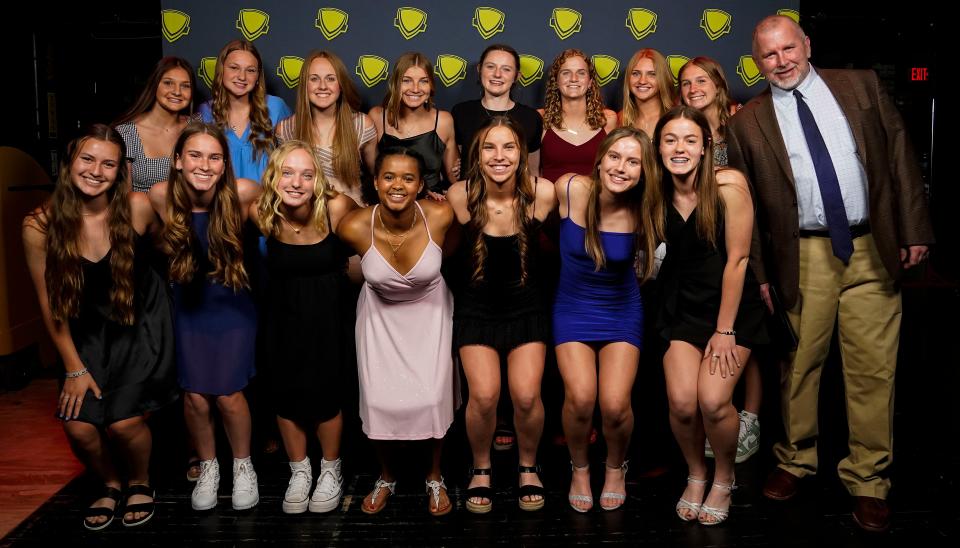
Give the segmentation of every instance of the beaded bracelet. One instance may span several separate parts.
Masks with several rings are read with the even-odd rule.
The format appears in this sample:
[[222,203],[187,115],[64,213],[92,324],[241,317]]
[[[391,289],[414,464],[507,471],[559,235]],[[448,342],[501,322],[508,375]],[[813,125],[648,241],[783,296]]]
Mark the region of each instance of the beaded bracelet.
[[717,334],[733,336],[737,335],[735,330],[722,331],[724,330],[716,330]]
[[69,379],[71,378],[75,378],[79,377],[88,373],[88,372],[87,368],[83,368],[79,370],[72,372],[66,372],[65,374],[65,378]]

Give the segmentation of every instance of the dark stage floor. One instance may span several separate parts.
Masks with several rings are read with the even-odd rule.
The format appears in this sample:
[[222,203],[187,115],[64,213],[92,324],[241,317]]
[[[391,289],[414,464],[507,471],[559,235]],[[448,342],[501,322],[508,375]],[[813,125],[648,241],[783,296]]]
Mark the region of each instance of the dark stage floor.
[[[481,517],[463,509],[468,459],[460,419],[448,438],[444,469],[456,510],[439,520],[428,515],[421,473],[412,472],[400,477],[397,494],[379,516],[368,516],[360,511],[360,501],[371,488],[378,469],[369,446],[357,434],[356,423],[347,426],[351,434],[345,444],[346,496],[340,509],[330,514],[283,515],[280,507],[289,473],[282,450],[274,455],[254,455],[260,482],[260,505],[248,512],[230,510],[230,468],[225,441],[220,443],[222,478],[219,508],[203,515],[190,510],[191,485],[183,477],[185,459],[174,409],[153,418],[156,428],[153,479],[159,495],[156,517],[144,527],[126,530],[117,521],[105,531],[92,533],[82,529],[82,509],[90,502],[91,480],[79,477],[58,493],[0,542],[0,546],[100,545],[174,546],[179,545],[328,545],[445,546],[609,544],[703,546],[956,546],[960,522],[957,512],[957,389],[960,376],[954,345],[960,324],[956,317],[960,299],[955,288],[905,288],[904,325],[898,373],[895,454],[891,503],[895,514],[891,530],[883,534],[864,534],[851,519],[852,501],[837,480],[835,466],[845,453],[846,433],[839,368],[834,359],[828,366],[821,389],[821,473],[803,484],[801,493],[791,502],[772,502],[759,493],[771,463],[770,446],[779,433],[776,365],[765,367],[766,400],[761,415],[763,448],[755,457],[737,467],[738,488],[728,523],[712,528],[680,522],[672,509],[683,488],[685,471],[666,423],[662,379],[657,363],[642,364],[635,396],[636,427],[628,476],[628,502],[620,511],[577,514],[565,503],[569,477],[568,454],[545,434],[540,457],[548,493],[545,510],[531,514],[518,509],[514,493],[516,451],[494,454],[494,485],[497,489],[493,513]],[[599,497],[603,452],[602,440],[593,447],[594,495]],[[407,468],[414,470],[426,458],[411,450]]]

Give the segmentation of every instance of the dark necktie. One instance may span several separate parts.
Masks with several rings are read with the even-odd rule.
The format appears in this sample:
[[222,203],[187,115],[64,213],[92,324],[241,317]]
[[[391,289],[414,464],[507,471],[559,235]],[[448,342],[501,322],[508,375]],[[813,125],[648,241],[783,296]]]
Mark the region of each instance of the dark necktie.
[[798,114],[815,170],[826,217],[834,255],[847,265],[853,252],[853,244],[849,225],[836,172],[826,145],[809,106],[803,101],[803,96],[797,89],[792,92],[796,98]]

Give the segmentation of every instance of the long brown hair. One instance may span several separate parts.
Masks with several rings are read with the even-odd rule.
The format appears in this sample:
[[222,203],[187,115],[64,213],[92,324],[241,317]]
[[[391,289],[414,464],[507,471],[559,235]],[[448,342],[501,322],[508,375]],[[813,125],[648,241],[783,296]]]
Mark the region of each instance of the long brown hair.
[[79,315],[81,298],[84,282],[80,239],[83,223],[81,208],[82,197],[71,178],[71,167],[88,141],[92,139],[112,143],[118,147],[117,176],[106,193],[108,204],[107,224],[110,244],[110,267],[112,282],[110,291],[111,319],[123,325],[132,325],[134,321],[134,285],[133,281],[135,234],[132,224],[129,200],[129,178],[125,145],[121,136],[110,127],[103,124],[94,124],[87,129],[83,135],[71,141],[68,145],[51,198],[42,206],[42,214],[36,217],[39,228],[46,234],[45,282],[52,319],[62,322]]
[[396,60],[394,69],[388,82],[388,91],[383,101],[382,106],[386,112],[387,124],[398,129],[402,101],[401,86],[404,74],[410,67],[419,67],[424,70],[430,83],[430,91],[428,99],[423,106],[428,112],[433,106],[433,100],[436,90],[434,68],[429,59],[419,52],[406,52]]
[[296,150],[303,150],[308,154],[314,165],[315,175],[313,189],[313,202],[311,216],[311,222],[321,235],[327,231],[327,202],[338,194],[330,188],[323,173],[321,161],[312,146],[306,142],[298,140],[292,140],[284,143],[272,152],[263,179],[263,191],[257,203],[258,214],[257,223],[258,227],[265,236],[280,237],[282,221],[285,217],[280,209],[283,200],[277,188],[282,172],[282,167],[289,154]]
[[[600,200],[602,185],[600,178],[600,164],[611,147],[621,139],[632,138],[640,143],[642,156],[640,180],[637,185],[628,191],[625,196],[631,210],[636,231],[641,224],[644,189],[648,182],[656,179],[658,169],[654,155],[653,147],[649,138],[644,132],[631,126],[616,128],[606,136],[599,146],[591,175],[591,187],[585,215],[586,221],[584,246],[587,252],[594,261],[597,272],[606,266],[599,228],[601,207]],[[640,248],[640,238],[635,238],[635,251]]]
[[348,187],[358,181],[360,166],[359,141],[355,128],[355,118],[361,107],[360,97],[350,75],[341,59],[332,52],[325,50],[315,50],[310,53],[302,66],[296,100],[296,110],[292,121],[294,125],[292,133],[297,140],[316,145],[319,141],[312,115],[313,106],[309,99],[308,87],[312,62],[317,59],[326,59],[333,67],[340,91],[335,107],[334,133],[332,143],[333,171],[341,182]]
[[269,153],[276,144],[274,130],[266,104],[266,86],[262,59],[257,49],[252,42],[237,39],[227,43],[220,52],[217,58],[212,93],[212,111],[215,124],[221,128],[228,127],[228,110],[229,104],[228,93],[223,85],[224,65],[229,54],[235,51],[247,51],[255,57],[258,67],[258,76],[254,88],[249,92],[250,102],[250,131],[247,139],[253,144],[256,156]]
[[628,72],[624,79],[622,91],[623,99],[621,126],[633,126],[640,113],[639,107],[636,100],[631,91],[630,73],[641,59],[647,58],[651,60],[653,64],[658,88],[661,116],[676,104],[676,86],[672,78],[669,67],[663,55],[655,49],[649,48],[643,48],[634,53],[627,66]]
[[487,184],[482,171],[481,149],[488,133],[495,127],[506,127],[514,134],[520,153],[520,157],[515,175],[514,214],[514,225],[518,228],[517,235],[520,258],[521,284],[526,284],[527,277],[528,228],[532,221],[529,217],[528,212],[536,198],[528,167],[528,154],[526,140],[519,125],[510,116],[494,116],[479,128],[471,142],[468,157],[474,160],[467,168],[466,183],[471,224],[476,233],[472,255],[474,262],[472,281],[476,283],[482,282],[487,253],[486,244],[482,234],[489,219],[486,204]]
[[725,128],[731,116],[730,112],[733,103],[730,94],[726,78],[722,68],[720,64],[711,58],[703,56],[699,56],[689,60],[683,65],[678,73],[678,80],[682,87],[683,74],[686,69],[691,66],[695,66],[703,70],[708,76],[717,89],[717,94],[713,104],[707,108],[712,108],[716,109],[719,122],[718,134],[721,138],[725,136]]
[[562,51],[554,60],[550,69],[545,94],[543,119],[546,128],[564,128],[563,117],[562,99],[557,81],[562,66],[567,59],[578,56],[582,58],[587,65],[591,84],[586,93],[586,121],[592,129],[598,129],[604,127],[606,123],[603,100],[599,85],[597,81],[597,73],[590,58],[582,51],[578,49],[572,48]]
[[176,160],[181,158],[186,142],[193,136],[202,134],[210,136],[217,140],[223,151],[224,171],[217,183],[210,209],[208,236],[209,245],[207,255],[213,270],[208,274],[209,278],[235,290],[250,287],[243,261],[243,249],[241,240],[242,222],[239,197],[231,163],[227,142],[223,132],[216,126],[192,121],[182,132],[175,145],[167,190],[166,222],[161,233],[161,239],[164,250],[169,256],[169,276],[172,281],[183,284],[190,282],[198,267],[198,255],[201,251],[200,244],[192,228],[192,205],[187,188],[189,184],[184,178],[181,170],[176,168]]
[[672,109],[659,120],[655,130],[654,144],[662,174],[658,183],[652,180],[647,186],[644,196],[643,216],[645,261],[643,268],[645,278],[651,275],[654,263],[654,252],[660,242],[666,241],[666,213],[672,199],[674,190],[672,176],[670,172],[661,165],[663,161],[659,152],[663,128],[670,121],[681,118],[690,120],[701,128],[704,150],[695,174],[693,188],[697,195],[697,205],[696,230],[699,237],[715,248],[717,240],[717,221],[723,214],[723,204],[720,199],[713,161],[713,141],[709,123],[705,115],[698,109],[684,105],[680,105]]
[[181,68],[188,74],[191,88],[191,98],[187,106],[181,112],[187,115],[192,115],[194,106],[194,99],[196,92],[196,78],[193,68],[189,62],[179,57],[169,56],[160,59],[155,66],[139,96],[131,108],[111,125],[115,126],[121,124],[135,122],[138,117],[151,110],[156,102],[157,91],[160,83],[166,73],[175,68]]

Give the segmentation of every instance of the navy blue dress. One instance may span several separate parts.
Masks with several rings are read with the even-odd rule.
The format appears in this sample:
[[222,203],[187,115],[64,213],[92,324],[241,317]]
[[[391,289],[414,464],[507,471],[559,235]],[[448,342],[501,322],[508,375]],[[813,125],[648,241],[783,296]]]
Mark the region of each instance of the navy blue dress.
[[605,267],[597,271],[592,257],[587,253],[585,245],[586,230],[567,217],[560,221],[560,251],[561,263],[559,280],[553,312],[553,331],[556,346],[567,342],[627,342],[641,349],[643,321],[643,308],[635,270],[635,233],[599,232],[606,263]]
[[227,395],[243,390],[255,373],[255,348],[257,325],[257,315],[253,299],[249,290],[243,289],[236,291],[210,279],[207,275],[212,269],[207,253],[209,245],[208,234],[209,212],[193,212],[192,227],[200,247],[196,254],[198,267],[192,281],[186,284],[173,284],[175,341],[180,387],[190,392],[211,395]]

